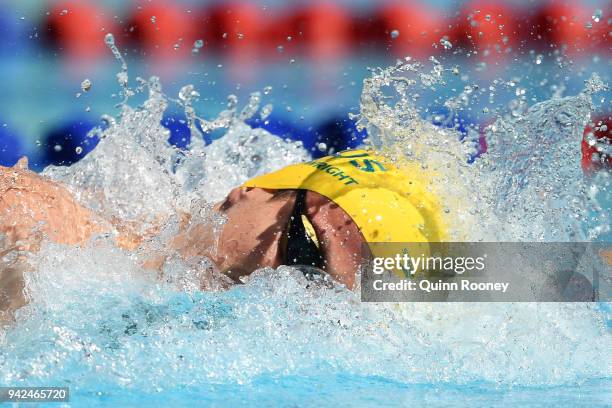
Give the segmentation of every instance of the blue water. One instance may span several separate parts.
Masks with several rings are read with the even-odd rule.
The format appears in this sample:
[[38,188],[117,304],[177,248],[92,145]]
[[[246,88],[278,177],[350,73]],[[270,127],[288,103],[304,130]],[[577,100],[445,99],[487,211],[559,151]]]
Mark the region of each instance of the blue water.
[[[362,304],[357,294],[340,287],[320,287],[305,280],[300,272],[286,267],[255,272],[245,284],[218,293],[198,290],[208,265],[206,259],[184,260],[174,256],[165,263],[162,278],[139,267],[147,253],[125,251],[115,246],[111,238],[101,237],[83,248],[44,244],[40,252],[29,257],[32,272],[25,275],[29,304],[18,311],[14,324],[0,332],[0,385],[70,386],[73,406],[409,406],[611,406],[612,309],[606,303],[509,303],[446,303]],[[71,168],[46,173],[81,192],[81,199],[108,215],[137,221],[156,217],[167,222],[161,235],[169,233],[173,221],[163,217],[197,197],[213,202],[250,176],[303,159],[299,150],[260,130],[235,122],[219,144],[209,144],[205,161],[197,153],[186,159],[181,168],[194,172],[193,183],[180,186],[169,156],[176,153],[164,144],[170,135],[160,126],[165,98],[152,85],[145,109],[124,107],[124,114],[93,152]],[[555,99],[522,116],[522,109],[506,122],[498,137],[519,134],[499,154],[498,173],[520,177],[526,182],[513,188],[512,201],[495,188],[491,200],[507,208],[501,215],[526,214],[524,218],[487,224],[486,212],[480,218],[489,230],[517,227],[513,239],[542,235],[540,230],[560,229],[566,220],[587,208],[572,189],[561,207],[571,211],[554,212],[541,203],[540,186],[556,186],[561,192],[583,184],[580,168],[537,166],[558,160],[526,161],[520,171],[503,172],[513,149],[541,153],[543,157],[565,154],[559,141],[572,146],[567,156],[576,158],[585,118],[590,111],[585,95],[573,98]],[[413,136],[407,100],[395,110],[370,105],[364,115],[369,125],[391,130],[386,136]],[[147,242],[149,253],[163,250],[161,239]],[[484,183],[493,170],[486,170],[477,178]],[[460,187],[459,179],[449,179],[449,187]],[[199,217],[203,208],[186,206]],[[456,197],[465,197],[465,191],[457,188]],[[98,191],[106,193],[106,200],[101,200]],[[481,200],[478,211],[489,203]]]
[[[351,293],[340,288],[313,287],[291,268],[263,271],[245,285],[221,293],[177,291],[173,285],[134,278],[125,257],[115,252],[116,260],[103,268],[112,275],[103,283],[95,276],[66,265],[80,262],[83,270],[111,254],[102,246],[95,254],[73,250],[62,253],[55,246],[43,272],[48,276],[30,284],[39,298],[43,291],[49,297],[26,306],[18,315],[18,324],[8,330],[0,355],[0,384],[70,386],[72,407],[115,406],[438,406],[450,407],[469,406],[609,406],[612,398],[609,360],[611,317],[609,304],[409,304],[400,306],[364,305]],[[90,264],[84,263],[82,257],[91,257]],[[62,276],[68,269],[73,271],[71,276]]]
[[584,407],[609,406],[612,396],[611,381],[591,381],[578,387],[574,386],[543,388],[517,388],[507,389],[479,384],[461,386],[453,385],[414,385],[404,384],[378,377],[363,377],[346,374],[329,374],[331,375],[291,377],[261,376],[248,385],[230,384],[219,385],[207,384],[194,389],[165,390],[153,395],[136,391],[127,395],[111,391],[98,393],[78,392],[74,397],[83,406],[122,406],[126,407],[147,405],[228,407],[233,406],[262,406],[313,407],[327,406],[348,407],[367,407],[371,406],[388,407],[436,406],[445,407],[500,407],[504,406],[539,407],[565,406]]

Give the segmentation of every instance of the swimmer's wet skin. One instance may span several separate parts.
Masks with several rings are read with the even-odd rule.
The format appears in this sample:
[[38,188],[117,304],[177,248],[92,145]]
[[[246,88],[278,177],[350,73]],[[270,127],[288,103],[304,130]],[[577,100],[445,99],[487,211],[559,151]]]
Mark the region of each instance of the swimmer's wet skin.
[[[214,207],[228,219],[218,236],[214,238],[209,226],[187,221],[182,230],[169,244],[170,250],[177,251],[185,257],[208,256],[221,271],[236,281],[259,268],[301,264],[321,268],[338,282],[353,289],[357,267],[373,255],[382,257],[386,254],[364,253],[365,244],[384,242],[439,242],[447,237],[441,217],[440,206],[435,197],[425,189],[426,175],[414,165],[393,163],[372,151],[352,150],[305,163],[292,165],[273,173],[254,178],[231,191],[225,200]],[[0,234],[5,235],[8,247],[26,244],[25,250],[37,250],[41,238],[32,232],[35,228],[53,242],[71,245],[83,245],[95,234],[114,231],[118,235],[117,244],[127,249],[137,248],[143,238],[131,233],[129,226],[115,221],[111,222],[79,204],[67,189],[57,183],[29,171],[21,161],[18,166],[11,168],[0,167]],[[152,258],[144,267],[160,269],[167,254],[151,254]]]
[[[309,162],[292,165],[278,171],[255,178],[246,182],[243,186],[267,189],[308,191],[307,195],[317,194],[333,203],[349,223],[328,222],[306,214],[306,221],[311,220],[317,238],[306,241],[320,241],[318,249],[323,252],[324,268],[338,281],[352,288],[357,267],[372,255],[384,256],[389,254],[380,253],[382,246],[371,246],[369,255],[363,253],[363,243],[400,242],[420,243],[439,242],[447,239],[446,228],[441,216],[440,205],[435,196],[425,188],[429,175],[417,166],[406,163],[392,163],[386,158],[371,151],[361,150],[351,150]],[[359,233],[351,232],[344,236],[337,234],[345,224],[357,226]],[[300,264],[298,260],[287,257],[285,264]],[[307,204],[307,210],[316,213],[317,209]],[[337,233],[330,240],[324,235],[333,232]],[[338,262],[339,257],[353,262]],[[311,252],[312,245],[306,247]],[[352,256],[341,255],[347,252]],[[423,250],[428,251],[426,245]]]
[[[205,255],[212,259],[219,269],[235,281],[259,268],[301,264],[321,268],[334,279],[350,288],[354,287],[356,270],[371,256],[365,244],[384,242],[437,242],[445,239],[446,233],[440,214],[440,206],[434,196],[425,189],[426,176],[418,166],[396,164],[370,151],[352,150],[306,163],[292,165],[275,172],[252,179],[231,191],[224,201],[215,208],[227,218],[212,252],[205,251],[211,244],[199,240],[207,234],[199,232],[200,225],[179,235],[173,244],[184,256]],[[376,252],[375,256],[387,256]]]

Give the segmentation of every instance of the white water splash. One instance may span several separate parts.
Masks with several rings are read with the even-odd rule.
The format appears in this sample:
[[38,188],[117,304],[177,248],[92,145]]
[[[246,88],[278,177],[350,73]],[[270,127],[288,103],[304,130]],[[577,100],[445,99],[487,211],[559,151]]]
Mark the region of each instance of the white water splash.
[[[44,174],[69,186],[81,202],[109,218],[138,222],[143,230],[160,224],[178,211],[188,211],[190,203],[197,198],[214,203],[224,197],[232,188],[257,175],[279,169],[289,164],[306,160],[309,156],[300,143],[281,140],[262,129],[252,129],[244,123],[259,112],[259,93],[253,94],[248,103],[241,111],[237,110],[237,97],[230,97],[229,107],[213,120],[208,121],[197,116],[192,105],[199,95],[192,86],[182,87],[178,100],[169,99],[163,92],[158,77],[152,77],[148,82],[138,78],[140,86],[136,89],[129,88],[122,78],[119,82],[125,95],[129,95],[120,106],[121,112],[118,118],[106,117],[107,129],[94,129],[91,135],[100,137],[100,144],[87,157],[70,167],[48,167]],[[168,103],[177,103],[184,107],[192,132],[192,142],[188,151],[182,152],[168,144],[169,131],[160,124]],[[208,132],[218,129],[227,129],[226,136],[205,147],[201,128]],[[148,90],[148,98],[142,107],[134,108],[127,104],[130,97]]]
[[[447,210],[452,239],[474,241],[484,240],[503,241],[578,241],[593,240],[610,229],[607,211],[597,202],[596,191],[609,189],[609,173],[602,172],[593,178],[584,178],[580,164],[582,134],[593,110],[591,96],[607,88],[596,74],[586,81],[585,89],[577,95],[564,98],[557,96],[529,107],[522,98],[512,103],[512,110],[499,116],[485,131],[489,150],[473,164],[468,165],[468,156],[476,154],[479,134],[470,128],[464,138],[455,130],[439,128],[422,120],[414,97],[424,90],[436,92],[436,87],[444,86],[446,77],[451,70],[445,69],[436,59],[431,59],[432,67],[428,72],[422,64],[406,59],[387,69],[378,69],[364,83],[357,125],[367,130],[372,146],[397,158],[404,158],[421,164],[422,168],[435,175],[430,187],[442,200]],[[445,104],[452,112],[470,104],[471,95],[479,86],[467,86],[458,96],[447,100]]]
[[376,305],[360,303],[351,292],[338,288],[319,287],[306,280],[299,271],[289,267],[262,270],[253,274],[245,284],[229,291],[214,293],[188,290],[184,282],[147,279],[147,273],[135,266],[130,256],[112,245],[103,242],[83,249],[46,245],[36,266],[39,273],[30,276],[28,287],[34,301],[18,312],[18,328],[7,333],[0,355],[3,363],[0,378],[3,383],[40,382],[63,378],[79,378],[79,389],[91,390],[125,388],[148,392],[198,384],[248,383],[263,374],[294,375],[324,375],[335,372],[366,376],[378,376],[408,384],[467,384],[484,381],[501,385],[547,385],[572,384],[588,378],[610,377],[610,367],[602,363],[612,343],[612,339],[596,304],[505,304],[501,303]]
[[[29,260],[34,271],[27,275],[27,291],[31,302],[17,313],[17,323],[0,338],[0,383],[11,384],[69,381],[79,390],[142,390],[151,392],[202,384],[249,383],[263,374],[324,376],[333,372],[382,377],[403,383],[462,384],[485,382],[503,386],[576,384],[587,379],[611,377],[612,371],[605,363],[612,343],[605,312],[596,304],[432,304],[372,305],[360,303],[354,294],[342,288],[312,285],[295,269],[287,267],[257,271],[244,284],[222,292],[203,292],[196,286],[204,280],[212,291],[226,287],[205,257],[188,262],[170,256],[159,279],[140,267],[144,254],[118,249],[109,238],[101,237],[83,248],[70,248],[48,243]],[[432,70],[422,73],[422,67],[408,62],[376,73],[364,83],[359,124],[368,130],[372,143],[390,155],[407,157],[440,174],[429,187],[442,196],[456,227],[455,239],[547,239],[551,237],[579,239],[586,216],[582,210],[588,190],[575,167],[560,169],[549,161],[578,153],[571,142],[577,140],[591,109],[588,90],[574,97],[553,99],[527,109],[520,117],[502,116],[489,129],[491,145],[489,155],[468,166],[466,157],[474,150],[475,136],[460,139],[458,132],[440,129],[423,121],[414,103],[415,86],[431,89],[444,86],[445,69],[435,60]],[[142,81],[136,91],[127,87],[127,68],[119,78],[126,99],[143,89],[150,93],[146,104],[136,109],[124,102],[120,116],[99,132],[101,144],[81,162],[69,168],[49,168],[46,174],[69,185],[84,203],[107,215],[152,224],[166,219],[168,235],[177,224],[175,213],[182,209],[206,218],[210,203],[247,178],[305,159],[308,155],[298,144],[285,142],[264,131],[250,129],[243,121],[259,109],[257,94],[240,114],[234,98],[218,118],[208,121],[196,116],[194,104],[198,95],[193,87],[183,87],[178,101],[184,106],[193,133],[190,152],[178,152],[167,144],[168,133],[159,123],[170,98],[163,94],[158,80]],[[227,135],[206,147],[201,139],[201,131],[226,127]],[[575,222],[561,222],[565,216],[578,213]],[[161,249],[162,238],[147,245]],[[559,230],[541,231],[552,222]]]

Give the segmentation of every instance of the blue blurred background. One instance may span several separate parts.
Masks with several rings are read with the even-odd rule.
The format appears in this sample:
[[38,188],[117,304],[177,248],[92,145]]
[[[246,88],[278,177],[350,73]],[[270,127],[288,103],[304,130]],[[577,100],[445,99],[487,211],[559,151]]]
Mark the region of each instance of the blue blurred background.
[[[4,0],[0,5],[0,160],[0,165],[13,165],[20,156],[29,155],[31,168],[39,170],[50,164],[67,165],[79,159],[94,147],[98,140],[85,138],[87,131],[100,123],[101,114],[117,114],[117,63],[104,43],[104,35],[111,31],[127,60],[131,77],[160,75],[166,93],[174,96],[183,85],[193,83],[202,96],[196,107],[201,116],[211,117],[224,108],[228,94],[237,94],[244,103],[249,93],[271,87],[263,102],[274,104],[274,112],[267,123],[252,123],[282,137],[302,140],[317,156],[327,152],[317,147],[321,141],[336,150],[357,144],[363,137],[348,118],[348,112],[358,112],[362,80],[369,75],[368,67],[384,67],[407,55],[424,61],[435,55],[447,68],[460,67],[456,80],[433,95],[424,95],[419,101],[430,114],[444,111],[443,102],[470,84],[490,84],[494,79],[517,80],[529,93],[531,103],[547,98],[563,87],[567,93],[579,92],[590,73],[596,71],[608,82],[610,70],[611,2],[595,0],[567,1],[451,1],[445,0],[415,1],[162,1],[94,0],[70,1]],[[450,125],[464,131],[471,126],[477,129],[494,119],[494,113],[484,107],[486,101],[469,105]],[[185,146],[189,135],[180,112],[168,112],[162,124],[172,130],[171,143]],[[596,101],[599,117],[609,121],[609,92]],[[511,102],[513,93],[496,97],[498,107]],[[87,78],[93,84],[88,92],[81,91],[81,82]]]

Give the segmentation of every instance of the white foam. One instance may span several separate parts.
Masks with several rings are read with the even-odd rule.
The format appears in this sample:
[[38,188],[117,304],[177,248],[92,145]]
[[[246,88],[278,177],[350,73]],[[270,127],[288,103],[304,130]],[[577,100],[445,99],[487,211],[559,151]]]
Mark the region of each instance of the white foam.
[[[29,260],[34,270],[27,275],[27,292],[32,302],[17,313],[17,322],[0,340],[0,383],[11,384],[67,380],[81,384],[157,391],[179,385],[254,381],[259,374],[313,375],[337,372],[383,377],[406,383],[457,383],[486,382],[504,385],[543,385],[575,383],[591,378],[611,377],[612,367],[607,362],[612,339],[605,320],[609,313],[596,304],[519,304],[479,303],[362,305],[355,294],[341,287],[325,288],[306,282],[300,272],[288,267],[256,271],[246,284],[224,291],[225,283],[204,257],[187,262],[170,255],[160,278],[140,268],[147,254],[118,249],[109,238],[100,237],[83,248],[47,244]],[[583,227],[558,221],[577,213],[582,224],[585,186],[575,170],[549,166],[549,160],[576,153],[570,142],[577,140],[590,108],[587,92],[575,97],[548,101],[531,108],[521,119],[500,118],[492,131],[491,157],[468,167],[465,160],[472,141],[459,142],[458,134],[423,123],[410,103],[410,83],[396,76],[412,72],[422,84],[443,86],[443,72],[436,61],[433,71],[422,73],[417,66],[381,70],[365,85],[360,122],[379,146],[410,157],[441,173],[436,188],[453,215],[466,227],[454,237],[471,240],[491,238],[510,239],[579,238]],[[102,133],[101,146],[73,167],[47,169],[47,174],[69,185],[84,203],[108,215],[151,223],[167,219],[167,235],[176,226],[175,213],[178,209],[204,208],[246,179],[307,158],[307,153],[297,144],[283,141],[264,131],[250,129],[233,107],[206,126],[227,128],[227,135],[206,147],[194,132],[191,151],[176,164],[182,154],[167,146],[167,131],[158,124],[169,100],[158,85],[149,86],[149,99],[142,108],[123,107],[123,114]],[[395,87],[402,103],[389,106],[381,96],[381,87]],[[508,155],[535,152],[544,160],[504,160]],[[541,228],[552,213],[554,225],[570,228],[543,234]],[[551,182],[555,194],[549,199],[540,195]],[[539,214],[536,222],[522,222],[516,217]],[[196,285],[203,280],[213,292],[202,292]],[[163,239],[152,240],[150,248],[163,248]],[[201,121],[191,111],[191,126]],[[519,145],[507,141],[516,135]]]

